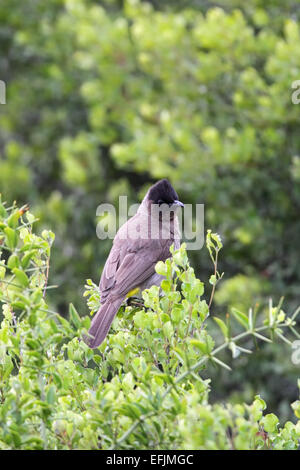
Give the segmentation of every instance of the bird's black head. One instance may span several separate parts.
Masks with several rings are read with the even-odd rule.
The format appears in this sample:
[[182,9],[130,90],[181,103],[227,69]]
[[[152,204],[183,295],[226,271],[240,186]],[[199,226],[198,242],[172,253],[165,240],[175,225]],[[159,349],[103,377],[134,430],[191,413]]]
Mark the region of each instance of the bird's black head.
[[148,194],[148,198],[155,204],[161,205],[162,204],[167,204],[170,206],[174,205],[183,206],[183,203],[180,202],[177,193],[173,187],[167,179],[162,179],[153,185],[150,189]]

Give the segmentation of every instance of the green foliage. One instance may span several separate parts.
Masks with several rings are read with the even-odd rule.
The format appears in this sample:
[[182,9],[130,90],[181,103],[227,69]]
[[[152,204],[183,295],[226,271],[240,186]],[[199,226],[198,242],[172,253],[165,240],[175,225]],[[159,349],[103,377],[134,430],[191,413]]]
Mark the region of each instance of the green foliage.
[[[96,208],[102,201],[117,204],[119,195],[128,195],[130,204],[142,196],[150,183],[160,177],[169,177],[184,203],[205,203],[205,225],[219,232],[226,245],[225,255],[219,264],[219,270],[225,274],[214,295],[217,278],[210,268],[209,254],[202,250],[188,254],[197,276],[211,281],[202,298],[208,303],[214,298],[213,311],[227,327],[226,311],[232,316],[232,306],[245,313],[250,308],[264,310],[270,296],[277,303],[283,294],[289,312],[298,306],[300,276],[299,263],[300,206],[299,107],[291,103],[292,82],[300,78],[299,26],[300,12],[298,0],[222,0],[216,1],[184,0],[161,1],[117,0],[12,0],[0,3],[1,24],[0,29],[0,78],[7,84],[7,104],[0,107],[0,190],[8,200],[28,203],[36,215],[39,232],[49,225],[57,236],[51,255],[50,282],[60,288],[47,291],[47,302],[51,308],[67,316],[70,300],[82,315],[86,310],[83,297],[83,279],[90,278],[98,280],[111,244],[97,239],[95,229],[97,223]],[[228,377],[218,372],[213,379],[216,400],[248,401],[258,387],[262,391],[272,411],[285,417],[289,412],[289,402],[295,399],[297,368],[291,365],[285,346],[278,347],[267,343],[249,360],[247,374],[243,372],[243,354],[236,359],[240,366]],[[9,224],[3,234],[12,254],[6,267],[0,266],[0,279],[8,267],[16,285],[31,289],[31,258],[36,255],[35,248],[20,261],[14,251],[21,242]],[[95,292],[90,305],[95,309],[99,295]],[[16,302],[24,302],[19,293]]]
[[235,306],[242,309],[249,305],[253,305],[253,299],[256,299],[256,303],[263,301],[263,296],[268,289],[268,283],[263,280],[241,274],[239,274],[229,279],[224,280],[216,292],[215,299],[216,304],[221,306],[226,305],[229,307]]
[[[280,306],[270,309],[266,318],[260,318],[240,312],[235,315],[244,331],[236,336],[219,320],[225,342],[217,347],[207,327],[208,306],[204,298],[204,285],[196,276],[189,262],[184,245],[177,251],[172,250],[172,258],[157,264],[156,271],[165,275],[161,296],[156,286],[143,292],[144,306],[123,308],[114,321],[109,334],[98,350],[91,350],[82,340],[90,325],[89,317],[80,317],[74,305],[70,303],[68,320],[48,308],[46,296],[48,281],[50,250],[54,237],[51,231],[43,231],[41,238],[32,232],[34,216],[14,206],[8,211],[3,203],[0,207],[1,266],[0,297],[4,317],[0,330],[0,449],[142,449],[295,449],[299,446],[300,422],[286,422],[282,427],[274,413],[264,414],[266,403],[257,395],[251,405],[209,405],[210,380],[203,380],[203,370],[210,362],[229,369],[218,357],[223,349],[238,349],[241,355],[246,352],[240,343],[248,336],[271,341],[274,334],[287,341],[286,329],[294,330],[296,320],[285,315]],[[98,289],[90,279],[85,287],[90,309],[94,310],[99,302]],[[208,249],[222,249],[218,235],[208,232]],[[292,407],[299,419],[299,405],[296,401]]]

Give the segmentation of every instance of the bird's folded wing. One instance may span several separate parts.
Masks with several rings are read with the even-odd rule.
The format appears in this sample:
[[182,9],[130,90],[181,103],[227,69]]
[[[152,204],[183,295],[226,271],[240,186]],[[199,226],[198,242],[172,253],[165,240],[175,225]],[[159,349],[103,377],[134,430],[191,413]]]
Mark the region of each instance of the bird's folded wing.
[[171,243],[170,240],[120,240],[116,238],[113,246],[104,268],[100,282],[101,302],[105,302],[107,296],[111,293],[115,297],[120,296],[124,296],[131,290],[137,287],[155,272],[155,265],[160,260],[164,260],[170,256],[169,248]]

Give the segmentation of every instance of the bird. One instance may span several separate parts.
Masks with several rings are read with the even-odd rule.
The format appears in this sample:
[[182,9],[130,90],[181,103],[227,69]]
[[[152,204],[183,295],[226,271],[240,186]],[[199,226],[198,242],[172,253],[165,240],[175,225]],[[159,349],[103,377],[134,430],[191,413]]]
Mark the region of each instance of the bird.
[[92,319],[90,327],[84,340],[89,347],[93,349],[101,345],[107,335],[113,320],[124,300],[139,291],[149,288],[154,285],[160,286],[164,276],[160,275],[154,270],[158,261],[164,261],[171,256],[170,248],[173,243],[176,251],[180,246],[180,233],[177,209],[184,206],[170,182],[165,177],[152,185],[147,192],[135,215],[122,225],[115,236],[111,250],[105,263],[99,283],[100,299],[101,304],[99,309]]

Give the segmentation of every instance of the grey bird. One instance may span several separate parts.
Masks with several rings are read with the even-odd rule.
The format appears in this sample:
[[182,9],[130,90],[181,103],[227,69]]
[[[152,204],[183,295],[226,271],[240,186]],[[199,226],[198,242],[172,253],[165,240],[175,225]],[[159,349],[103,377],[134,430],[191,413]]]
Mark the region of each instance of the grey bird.
[[158,261],[164,261],[171,256],[170,248],[173,243],[176,250],[180,245],[180,233],[178,219],[176,213],[178,207],[185,206],[179,199],[177,193],[167,179],[162,179],[150,188],[144,198],[136,214],[123,225],[116,234],[111,250],[104,267],[101,277],[99,287],[101,298],[101,304],[100,308],[93,318],[85,342],[92,348],[98,347],[103,341],[108,333],[113,320],[125,298],[130,296],[137,291],[149,288],[153,285],[160,285],[163,277],[155,272],[155,267]]

